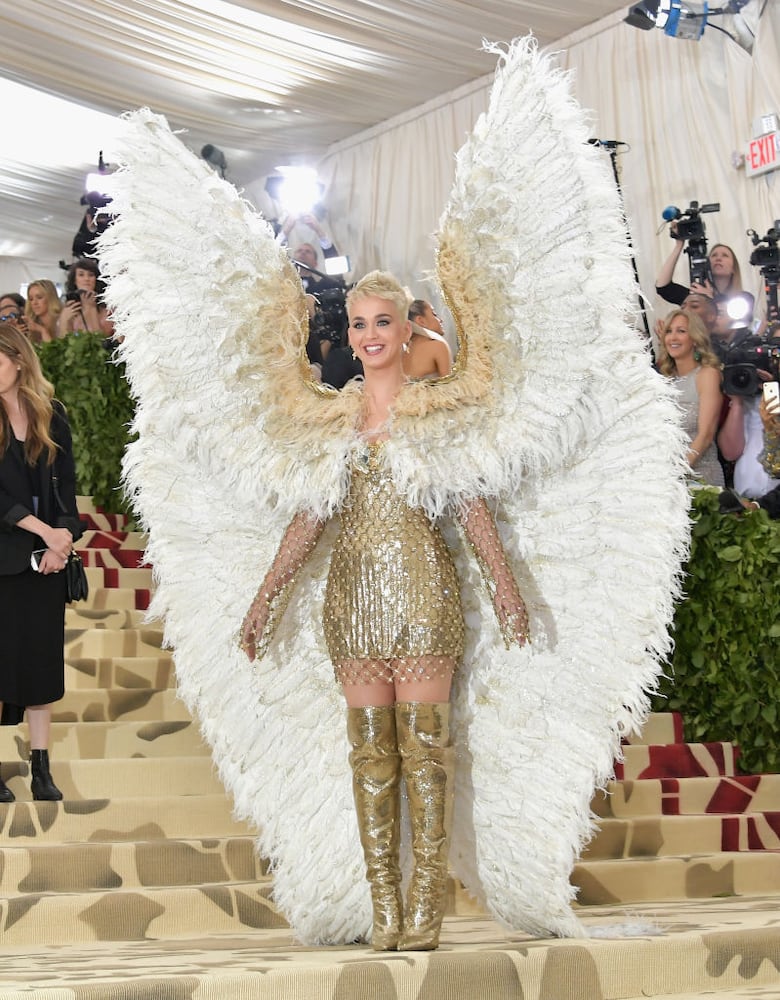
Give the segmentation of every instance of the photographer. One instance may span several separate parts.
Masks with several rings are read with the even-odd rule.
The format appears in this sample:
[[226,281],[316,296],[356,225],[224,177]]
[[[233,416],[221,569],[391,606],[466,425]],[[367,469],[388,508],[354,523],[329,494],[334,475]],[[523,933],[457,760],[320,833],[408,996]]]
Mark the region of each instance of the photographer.
[[[729,409],[723,426],[718,436],[718,444],[725,459],[736,463],[734,469],[734,490],[741,496],[755,499],[761,497],[780,486],[780,478],[775,478],[780,472],[777,468],[769,474],[762,461],[765,453],[764,430],[764,420],[766,416],[766,407],[759,395],[745,396],[735,394],[729,397]],[[760,370],[759,375],[763,382],[776,379],[777,373]]]
[[99,298],[99,272],[97,262],[91,259],[80,259],[69,268],[65,288],[65,303],[58,317],[58,336],[62,337],[74,332],[100,332],[109,338],[113,333],[113,325],[108,317],[107,310]]
[[689,288],[673,281],[674,272],[687,240],[677,237],[677,222],[672,222],[671,231],[674,241],[673,249],[661,267],[656,280],[656,292],[664,300],[675,305],[682,305],[689,293],[695,293],[713,297],[716,293],[730,297],[736,294],[743,294],[753,304],[753,297],[743,291],[739,264],[732,249],[724,244],[714,244],[708,255],[710,279],[706,278],[701,282],[694,281]]
[[346,329],[346,288],[342,279],[319,274],[317,270],[318,259],[315,247],[310,243],[302,243],[293,251],[293,260],[297,267],[306,292],[312,331],[318,340],[323,359],[327,358],[328,353],[332,347],[341,347]]
[[[764,427],[765,448],[758,457],[766,472],[777,479],[780,475],[780,408],[776,403],[768,404],[763,398],[758,410]],[[780,519],[780,483],[778,485],[754,499],[748,499],[731,490],[723,491],[719,499],[721,513],[738,513],[744,510],[754,510],[765,509],[772,519]]]

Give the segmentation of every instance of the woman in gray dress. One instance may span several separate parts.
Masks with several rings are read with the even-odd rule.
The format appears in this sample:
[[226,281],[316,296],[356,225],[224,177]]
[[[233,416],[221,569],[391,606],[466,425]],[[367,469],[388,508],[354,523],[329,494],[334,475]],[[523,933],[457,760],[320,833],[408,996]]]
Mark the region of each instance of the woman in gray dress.
[[715,441],[723,400],[721,389],[720,362],[711,347],[708,335],[699,317],[689,310],[679,309],[669,314],[665,320],[658,358],[659,370],[673,380],[679,391],[685,430],[689,440],[687,459],[695,477],[710,485],[724,487],[724,479],[716,448]]

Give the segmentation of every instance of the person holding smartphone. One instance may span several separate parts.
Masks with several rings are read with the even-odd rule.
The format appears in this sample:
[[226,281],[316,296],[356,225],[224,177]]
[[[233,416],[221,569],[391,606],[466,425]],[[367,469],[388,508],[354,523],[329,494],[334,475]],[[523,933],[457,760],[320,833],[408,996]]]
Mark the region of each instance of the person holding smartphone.
[[[0,323],[0,702],[25,707],[29,729],[33,799],[58,800],[63,796],[51,778],[48,753],[52,704],[64,694],[64,611],[66,600],[65,566],[80,528],[75,496],[75,471],[70,430],[63,406],[53,398],[53,387],[43,376],[37,356],[28,338],[11,323]],[[14,794],[0,778],[0,802],[14,801]]]
[[[759,408],[759,412],[764,428],[764,451],[759,457],[764,469],[768,475],[780,481],[780,384],[776,381],[767,381],[762,385],[762,398]],[[741,496],[733,490],[724,490],[718,499],[721,513],[741,513],[745,511],[765,509],[771,519],[780,519],[780,484],[762,495],[752,499]]]
[[65,288],[65,303],[58,319],[58,335],[62,337],[74,332],[100,332],[107,336],[112,336],[113,326],[108,317],[105,305],[100,301],[99,270],[96,260],[82,258],[75,262],[68,271]]

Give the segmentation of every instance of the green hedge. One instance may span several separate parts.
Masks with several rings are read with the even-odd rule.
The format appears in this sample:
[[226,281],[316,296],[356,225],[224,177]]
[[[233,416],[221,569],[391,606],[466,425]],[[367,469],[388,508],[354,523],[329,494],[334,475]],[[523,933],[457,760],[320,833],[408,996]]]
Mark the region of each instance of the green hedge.
[[673,630],[675,646],[670,677],[661,682],[661,697],[654,698],[654,710],[677,710],[683,714],[688,741],[734,740],[741,748],[740,767],[747,773],[780,772],[780,604],[780,522],[770,520],[764,510],[743,515],[721,515],[718,511],[718,490],[704,489],[694,492],[692,546],[684,584],[686,597],[677,608]]
[[113,362],[102,333],[89,333],[70,336],[36,346],[44,373],[55,387],[55,395],[66,407],[72,431],[78,493],[93,497],[95,502],[109,512],[127,512],[127,507],[120,486],[122,454],[129,439],[129,426],[133,418],[134,408],[124,373],[124,364]]

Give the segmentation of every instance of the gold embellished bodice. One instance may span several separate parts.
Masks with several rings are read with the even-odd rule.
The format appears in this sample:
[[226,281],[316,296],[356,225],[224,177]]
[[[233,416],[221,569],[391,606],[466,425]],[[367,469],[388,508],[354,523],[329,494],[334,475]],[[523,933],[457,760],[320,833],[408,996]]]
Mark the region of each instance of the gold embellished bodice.
[[422,509],[410,507],[397,492],[383,457],[381,444],[368,445],[353,467],[349,492],[340,513],[341,527],[332,554],[323,610],[324,633],[330,656],[335,666],[351,661],[405,661],[400,666],[403,674],[429,675],[430,669],[410,671],[409,661],[431,658],[459,658],[463,653],[464,627],[457,574],[443,536]]

